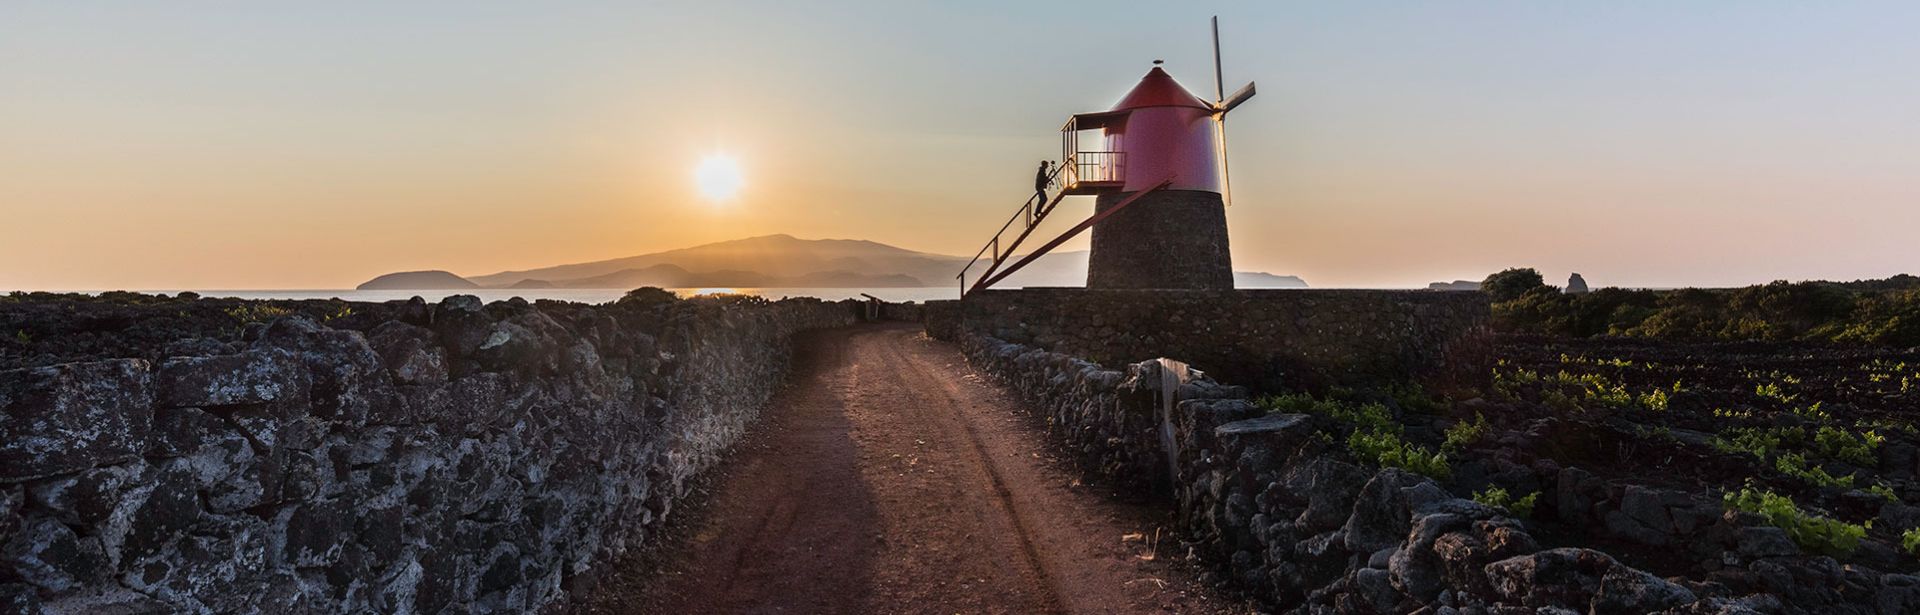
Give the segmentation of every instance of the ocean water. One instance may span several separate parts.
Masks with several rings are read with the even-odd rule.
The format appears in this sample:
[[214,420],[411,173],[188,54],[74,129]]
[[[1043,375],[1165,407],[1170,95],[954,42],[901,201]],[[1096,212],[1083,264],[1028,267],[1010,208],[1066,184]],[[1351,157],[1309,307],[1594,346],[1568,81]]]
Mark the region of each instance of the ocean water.
[[[377,302],[408,299],[416,295],[433,303],[449,295],[470,294],[488,302],[520,297],[529,301],[544,299],[594,304],[610,302],[621,298],[627,291],[618,289],[468,289],[462,290],[194,290],[203,297],[224,297],[246,299],[338,299],[352,301]],[[668,289],[682,296],[709,294],[742,294],[762,296],[772,299],[792,297],[813,297],[828,300],[862,299],[862,292],[890,302],[920,302],[958,298],[960,288],[956,285],[947,287],[861,289],[857,288],[684,288]],[[178,290],[163,290],[155,291],[174,295]]]

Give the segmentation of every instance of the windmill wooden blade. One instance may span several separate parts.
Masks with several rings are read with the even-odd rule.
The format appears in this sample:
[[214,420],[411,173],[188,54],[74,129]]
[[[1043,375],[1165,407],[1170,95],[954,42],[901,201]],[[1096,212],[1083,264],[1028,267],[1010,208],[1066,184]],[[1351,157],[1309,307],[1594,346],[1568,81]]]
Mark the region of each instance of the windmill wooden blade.
[[1219,37],[1218,15],[1212,17],[1213,53],[1214,57],[1216,84],[1216,103],[1225,99]]
[[1218,132],[1217,136],[1220,147],[1220,160],[1222,180],[1222,201],[1227,206],[1232,206],[1232,195],[1230,173],[1227,151],[1225,124],[1226,117],[1223,111],[1215,123]]
[[1216,104],[1217,111],[1223,114],[1230,111],[1254,96],[1256,92],[1255,83],[1251,82]]

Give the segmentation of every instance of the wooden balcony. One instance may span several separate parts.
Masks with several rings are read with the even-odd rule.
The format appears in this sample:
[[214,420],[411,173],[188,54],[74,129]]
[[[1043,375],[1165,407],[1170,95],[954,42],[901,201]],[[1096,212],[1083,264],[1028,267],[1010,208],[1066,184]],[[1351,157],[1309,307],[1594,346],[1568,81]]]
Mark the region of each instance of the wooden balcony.
[[1093,195],[1120,191],[1125,182],[1125,152],[1087,151],[1073,152],[1063,163],[1059,181],[1064,193],[1072,195]]

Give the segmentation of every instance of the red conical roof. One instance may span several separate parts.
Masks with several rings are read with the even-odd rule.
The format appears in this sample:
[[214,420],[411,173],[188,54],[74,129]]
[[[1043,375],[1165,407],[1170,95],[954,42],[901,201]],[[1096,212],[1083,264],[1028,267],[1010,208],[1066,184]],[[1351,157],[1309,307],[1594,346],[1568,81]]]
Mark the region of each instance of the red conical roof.
[[1155,66],[1112,110],[1117,111],[1148,107],[1158,107],[1171,106],[1213,109],[1211,104],[1189,92],[1159,66]]

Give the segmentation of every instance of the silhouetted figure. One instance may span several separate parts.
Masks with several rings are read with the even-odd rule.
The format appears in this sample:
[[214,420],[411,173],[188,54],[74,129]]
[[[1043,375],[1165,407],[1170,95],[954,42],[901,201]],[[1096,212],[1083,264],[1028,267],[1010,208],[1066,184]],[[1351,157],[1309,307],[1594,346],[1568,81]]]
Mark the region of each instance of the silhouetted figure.
[[1040,164],[1036,173],[1035,182],[1035,188],[1039,206],[1047,203],[1046,190],[1050,182],[1051,168],[1051,161],[1043,160]]

